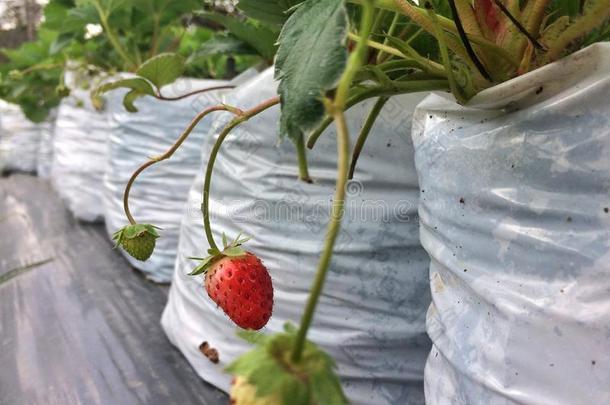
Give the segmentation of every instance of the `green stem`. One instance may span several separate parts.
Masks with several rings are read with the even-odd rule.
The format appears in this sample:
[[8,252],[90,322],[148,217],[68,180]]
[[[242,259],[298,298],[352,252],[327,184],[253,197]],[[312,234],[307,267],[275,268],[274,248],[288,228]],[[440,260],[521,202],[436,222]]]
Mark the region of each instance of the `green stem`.
[[386,10],[380,9],[379,10],[375,10],[376,13],[373,25],[371,29],[371,33],[374,34],[377,32],[386,15]]
[[360,33],[361,37],[349,59],[346,68],[341,77],[332,105],[326,105],[331,111],[337,127],[337,151],[338,155],[336,188],[333,200],[331,216],[328,224],[324,247],[317,269],[316,274],[301,322],[291,356],[293,361],[297,363],[301,360],[308,330],[311,324],[319,298],[322,292],[331,258],[343,215],[344,211],[345,197],[349,160],[349,135],[344,113],[351,83],[363,63],[367,53],[367,47],[366,40],[370,35],[373,22],[374,10],[372,1],[365,0],[363,4],[362,16]]
[[355,167],[361,152],[371,130],[380,112],[385,104],[389,98],[387,97],[380,97],[374,105],[371,110],[362,128],[352,153],[352,158],[350,166],[348,175],[348,179],[352,180],[354,173]]
[[295,142],[297,150],[297,154],[299,171],[299,179],[308,183],[312,182],[308,172],[308,167],[304,137],[302,134]]
[[[391,96],[400,94],[440,90],[449,90],[448,81],[444,79],[432,79],[430,80],[423,80],[399,82],[394,82],[390,85],[376,86],[372,86],[364,89],[354,94],[347,102],[347,109],[369,98],[384,96]],[[312,149],[320,136],[332,121],[332,116],[327,116],[310,136],[307,141],[307,148]]]
[[197,115],[172,146],[162,155],[152,158],[140,166],[132,175],[127,183],[126,187],[123,194],[123,206],[127,218],[131,224],[137,224],[131,213],[129,206],[129,197],[132,186],[138,176],[147,168],[159,162],[167,159],[171,157],[187,138],[199,122],[208,114],[215,111],[226,111],[227,107],[223,105],[219,105],[217,106],[209,107]]
[[150,51],[149,58],[151,58],[157,54],[158,50],[159,40],[160,18],[159,14],[155,13],[153,15],[153,23],[154,25],[152,38],[151,43],[151,47]]
[[[390,26],[387,33],[387,36],[393,36],[398,22],[400,18],[400,14],[398,13],[394,13]],[[386,60],[390,55],[385,56],[384,51],[381,50],[380,49],[376,59],[376,63],[379,64]],[[382,45],[387,46],[388,41],[386,36],[383,41]]]
[[[397,49],[369,39],[367,39],[366,42],[367,46],[384,52],[388,54],[404,58],[405,56],[401,51]],[[347,37],[355,41],[359,41],[361,37],[354,33],[349,32]]]
[[93,3],[98,13],[100,20],[100,22],[104,30],[109,41],[117,52],[126,65],[126,68],[136,68],[136,65],[129,56],[120,43],[114,33],[111,29],[108,23],[108,15],[104,11],[98,1],[94,1]]
[[209,206],[209,199],[211,182],[213,169],[217,155],[224,140],[234,128],[238,126],[252,117],[279,103],[279,95],[264,101],[258,105],[246,111],[242,111],[233,107],[225,106],[227,110],[233,112],[236,116],[223,129],[219,135],[212,149],[206,168],[204,182],[201,208],[203,216],[204,229],[210,248],[218,250],[218,247],[215,242],[213,236],[210,223]]

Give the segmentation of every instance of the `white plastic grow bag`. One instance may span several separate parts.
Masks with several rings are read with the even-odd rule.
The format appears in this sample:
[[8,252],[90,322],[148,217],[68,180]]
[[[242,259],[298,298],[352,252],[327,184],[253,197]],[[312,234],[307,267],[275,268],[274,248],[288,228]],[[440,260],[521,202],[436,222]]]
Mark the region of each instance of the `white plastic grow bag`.
[[0,100],[0,173],[17,171],[20,172],[36,172],[38,151],[40,142],[40,126],[28,120],[17,105],[7,103]]
[[53,159],[53,138],[55,126],[55,122],[57,115],[57,110],[55,109],[49,113],[49,115],[45,121],[39,124],[40,136],[40,141],[37,160],[37,175],[42,178],[49,178],[51,174],[51,170]]
[[420,199],[421,239],[432,260],[430,270],[433,303],[427,316],[427,327],[434,344],[426,366],[426,399],[430,405],[563,404],[610,404],[610,191],[610,44],[597,44],[546,67],[480,93],[466,108],[437,95],[430,96],[417,108],[412,131],[422,195]]
[[[423,94],[396,98],[385,106],[366,144],[348,192],[348,207],[326,286],[309,335],[335,358],[346,393],[355,404],[423,404],[423,366],[431,345],[424,331],[425,313],[430,301],[427,279],[428,258],[419,243],[416,213],[418,189],[409,134],[411,114]],[[288,140],[276,147],[279,110],[277,105],[237,128],[223,145],[216,163],[211,190],[212,227],[218,242],[223,231],[231,238],[241,231],[254,237],[245,247],[260,256],[270,272],[275,288],[274,315],[263,332],[279,332],[286,321],[299,322],[307,298],[322,247],[336,176],[336,147],[334,130],[324,133],[309,156],[310,173],[315,180],[314,185],[297,181],[297,165],[294,145]],[[187,212],[183,220],[176,269],[162,323],[169,338],[185,355],[201,377],[224,390],[228,390],[231,377],[222,371],[226,365],[250,348],[235,335],[236,327],[208,297],[203,287],[203,277],[187,276],[197,263],[186,257],[204,255],[208,246],[204,236],[200,210],[203,176],[201,170],[191,189]],[[277,93],[270,69],[230,94],[229,103],[240,108],[250,108]],[[354,139],[372,105],[371,101],[348,112],[349,125]],[[220,364],[213,364],[197,349],[204,340],[220,352]],[[227,120],[226,114],[215,125],[215,133],[206,139],[204,162],[220,129]]]
[[[123,207],[123,191],[133,172],[151,156],[164,154],[178,138],[196,115],[205,108],[221,103],[223,91],[207,92],[176,101],[163,101],[147,96],[136,100],[137,113],[126,112],[122,104],[122,91],[111,92],[108,103],[110,115],[109,155],[107,169],[104,176],[104,197],[105,219],[107,231],[111,235],[127,223]],[[214,119],[212,114],[200,121],[192,133],[172,157],[144,171],[137,179],[130,192],[130,207],[132,214],[139,223],[151,223],[161,228],[153,255],[145,262],[136,260],[121,250],[132,265],[141,270],[151,279],[157,282],[169,282],[175,265],[180,225],[190,187],[201,165],[201,147]],[[182,95],[195,90],[229,84],[225,81],[181,79],[163,89],[163,94],[168,97]]]
[[53,146],[53,162],[51,170],[52,184],[77,219],[92,222],[103,219],[103,177],[107,160],[107,139],[109,135],[108,117],[106,111],[99,112],[94,109],[90,100],[90,90],[85,90],[78,88],[72,88],[71,96],[62,100],[59,107],[55,126]]

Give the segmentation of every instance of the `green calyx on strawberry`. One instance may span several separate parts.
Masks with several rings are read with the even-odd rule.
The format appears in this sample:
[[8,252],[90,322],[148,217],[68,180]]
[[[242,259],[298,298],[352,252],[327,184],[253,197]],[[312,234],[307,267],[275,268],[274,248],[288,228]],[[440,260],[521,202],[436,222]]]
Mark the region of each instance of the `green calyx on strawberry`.
[[191,258],[202,262],[189,275],[205,274],[205,288],[209,296],[225,313],[235,324],[244,329],[258,330],[265,326],[272,315],[273,303],[273,288],[270,275],[260,259],[255,255],[243,249],[241,245],[249,239],[239,236],[230,244],[223,233],[223,243],[224,247],[222,251],[213,248],[208,250],[209,256],[202,258]]
[[283,333],[267,335],[250,331],[240,331],[240,336],[256,346],[228,366],[227,370],[235,377],[230,392],[232,405],[273,405],[277,404],[304,405],[342,405],[348,403],[335,372],[335,364],[333,359],[312,342],[306,341],[301,361],[293,362],[291,354],[297,338],[297,329],[288,323]]
[[155,248],[156,240],[159,236],[157,229],[161,229],[150,224],[131,224],[122,228],[113,234],[113,238],[116,242],[115,247],[121,246],[125,251],[137,260],[144,261],[148,259],[152,254]]

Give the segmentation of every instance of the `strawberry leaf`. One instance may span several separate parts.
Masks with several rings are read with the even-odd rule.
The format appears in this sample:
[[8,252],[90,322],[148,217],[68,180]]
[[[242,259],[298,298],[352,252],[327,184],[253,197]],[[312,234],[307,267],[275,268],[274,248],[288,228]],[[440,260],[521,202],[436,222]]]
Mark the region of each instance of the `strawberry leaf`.
[[345,45],[348,26],[347,12],[342,0],[307,0],[299,6],[284,25],[279,37],[279,47],[276,59],[275,78],[280,81],[278,88],[281,100],[280,137],[287,136],[296,142],[316,127],[326,114],[322,99],[326,92],[335,88],[346,66],[347,52]]
[[132,77],[134,78],[122,79],[108,83],[106,83],[98,87],[95,92],[98,94],[102,94],[111,90],[119,88],[128,88],[139,92],[143,94],[154,95],[155,93],[153,88],[151,84],[146,79],[139,77]]
[[146,95],[155,96],[155,90],[149,81],[141,77],[135,77],[133,78],[123,79],[108,83],[106,83],[97,88],[92,94],[92,100],[99,98],[100,95],[111,90],[119,88],[125,88],[132,89],[124,96],[123,103],[126,110],[130,112],[136,112],[138,111],[133,102],[139,97]]
[[142,64],[136,73],[140,76],[148,80],[158,88],[159,88],[174,81],[182,75],[184,71],[184,60],[180,55],[172,53],[163,53],[149,59]]

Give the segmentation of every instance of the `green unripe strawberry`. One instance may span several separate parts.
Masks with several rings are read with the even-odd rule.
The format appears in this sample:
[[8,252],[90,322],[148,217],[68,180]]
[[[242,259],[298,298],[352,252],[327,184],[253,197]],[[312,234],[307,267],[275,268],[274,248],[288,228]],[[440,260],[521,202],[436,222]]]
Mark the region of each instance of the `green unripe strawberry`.
[[128,225],[113,234],[113,238],[116,242],[115,247],[120,246],[129,254],[137,260],[144,261],[148,259],[152,254],[155,248],[156,240],[159,236],[154,226],[149,224],[131,224],[133,225]]

